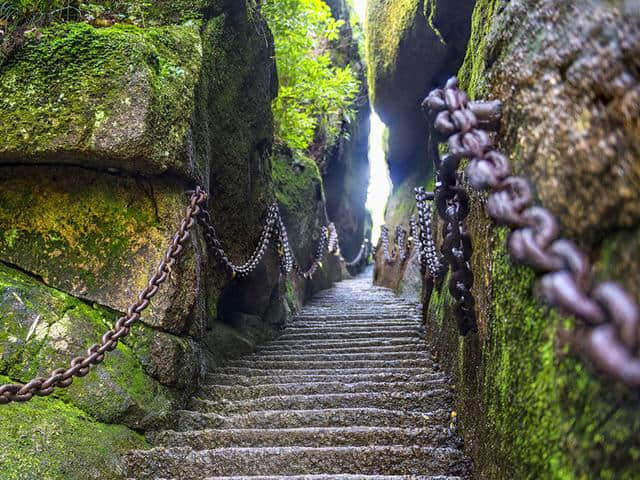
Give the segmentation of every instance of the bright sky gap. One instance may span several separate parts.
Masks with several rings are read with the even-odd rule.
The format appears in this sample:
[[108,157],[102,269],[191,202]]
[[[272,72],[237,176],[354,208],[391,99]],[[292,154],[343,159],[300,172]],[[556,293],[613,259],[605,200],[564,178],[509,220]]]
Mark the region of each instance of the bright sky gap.
[[371,129],[369,143],[370,180],[366,207],[371,213],[373,225],[372,238],[373,243],[376,244],[379,236],[381,227],[384,223],[384,214],[388,198],[391,192],[392,185],[389,174],[389,170],[386,161],[383,142],[383,138],[385,126],[377,114],[374,111],[371,116]]

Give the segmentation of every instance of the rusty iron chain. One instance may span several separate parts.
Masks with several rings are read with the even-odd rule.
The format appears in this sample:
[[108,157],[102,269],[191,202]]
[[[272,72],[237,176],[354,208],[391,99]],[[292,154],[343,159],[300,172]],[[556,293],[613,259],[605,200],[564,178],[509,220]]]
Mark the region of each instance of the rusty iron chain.
[[381,233],[380,237],[384,260],[387,264],[393,261],[393,257],[390,250],[389,233],[389,228],[384,224],[381,228]]
[[[433,159],[436,175],[436,183],[434,205],[439,216],[443,221],[443,239],[441,250],[443,257],[442,268],[437,272],[441,275],[445,275],[447,266],[451,273],[449,279],[449,290],[455,302],[454,311],[460,334],[464,336],[472,331],[477,331],[477,325],[475,307],[475,299],[472,292],[474,278],[471,266],[471,259],[473,251],[470,237],[466,229],[465,220],[469,213],[469,197],[463,187],[458,169],[460,162],[464,157],[459,150],[451,150],[445,156],[441,157],[438,149],[438,135],[440,131],[436,128],[432,128],[431,142]],[[427,113],[432,113],[427,107]]]
[[533,205],[533,195],[528,182],[522,177],[512,175],[508,159],[495,149],[488,132],[497,126],[501,112],[501,102],[471,102],[465,92],[458,89],[456,78],[451,78],[443,88],[432,91],[422,104],[428,113],[436,130],[447,139],[450,155],[457,160],[447,164],[444,175],[453,176],[461,158],[470,160],[466,170],[469,185],[477,191],[487,190],[491,192],[486,203],[487,214],[495,223],[512,228],[506,244],[513,260],[531,267],[541,273],[536,288],[538,295],[547,303],[580,320],[582,325],[567,337],[583,357],[604,373],[634,388],[640,387],[640,309],[630,294],[615,282],[596,283],[592,277],[590,262],[572,241],[560,238],[558,222],[547,209]]
[[394,249],[398,258],[403,262],[407,259],[408,255],[408,250],[407,239],[408,235],[406,229],[401,225],[396,226],[394,242]]
[[280,264],[281,271],[285,274],[294,273],[306,279],[311,279],[318,269],[322,267],[322,262],[326,254],[339,254],[339,239],[334,223],[321,227],[319,240],[311,264],[307,269],[303,269],[295,258],[289,241],[288,234],[277,204],[275,203],[268,208],[265,223],[257,246],[254,252],[247,261],[241,264],[236,264],[229,259],[217,235],[211,220],[211,216],[207,209],[203,207],[202,214],[198,218],[203,227],[205,238],[222,264],[233,276],[243,277],[247,276],[255,270],[264,257],[272,240],[275,239],[275,245]]
[[418,213],[420,256],[420,264],[422,269],[423,277],[428,272],[431,277],[435,279],[440,278],[446,271],[446,264],[438,257],[431,227],[431,206],[426,202],[433,199],[435,195],[431,192],[426,192],[424,187],[416,187],[415,192]]
[[201,223],[206,240],[223,266],[234,275],[245,276],[250,274],[264,258],[271,240],[275,237],[282,271],[286,273],[295,272],[305,278],[311,278],[320,266],[326,253],[339,254],[339,240],[335,226],[332,222],[328,227],[322,227],[320,237],[312,264],[307,270],[303,270],[294,258],[277,204],[273,204],[268,208],[265,223],[257,246],[247,261],[241,264],[234,264],[225,252],[213,226],[210,213],[206,207],[207,193],[198,186],[191,194],[189,204],[162,260],[135,302],[127,309],[127,313],[116,321],[115,326],[103,335],[100,343],[95,344],[88,349],[86,356],[80,356],[72,359],[68,368],[59,368],[50,373],[48,378],[40,377],[32,380],[25,384],[10,384],[0,385],[0,404],[29,401],[35,396],[47,396],[54,392],[56,388],[67,388],[73,381],[73,377],[85,377],[92,367],[102,363],[107,352],[114,350],[121,339],[129,335],[131,326],[140,320],[142,312],[146,310],[159,289],[168,279],[190,236],[190,231],[197,220]]
[[40,377],[32,380],[24,385],[18,384],[6,384],[0,386],[0,404],[8,404],[12,402],[25,402],[30,400],[35,396],[47,396],[53,393],[56,388],[66,388],[72,384],[74,377],[85,377],[90,371],[91,367],[102,363],[105,358],[106,353],[115,349],[121,339],[129,335],[131,326],[140,320],[142,312],[146,310],[152,299],[157,293],[161,285],[167,281],[177,261],[184,249],[184,245],[188,239],[196,218],[202,213],[202,209],[208,194],[198,187],[191,194],[189,204],[164,256],[153,275],[148,281],[146,288],[139,295],[135,302],[127,309],[127,313],[116,321],[114,328],[103,335],[100,343],[95,344],[88,349],[86,356],[79,356],[71,360],[69,368],[59,368],[53,371],[48,378]]
[[345,261],[345,267],[353,267],[361,263],[365,259],[367,258],[370,253],[370,243],[368,239],[365,239],[361,245],[359,251],[352,261]]

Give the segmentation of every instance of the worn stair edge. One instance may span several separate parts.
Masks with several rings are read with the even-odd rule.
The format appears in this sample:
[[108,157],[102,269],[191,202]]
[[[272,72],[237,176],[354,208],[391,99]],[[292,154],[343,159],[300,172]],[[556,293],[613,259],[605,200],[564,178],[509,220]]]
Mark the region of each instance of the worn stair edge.
[[348,383],[369,382],[378,383],[383,382],[387,383],[402,382],[429,382],[433,380],[447,378],[440,372],[432,372],[430,371],[417,374],[413,372],[376,372],[366,375],[361,373],[351,374],[346,373],[316,374],[267,375],[261,376],[257,375],[251,376],[240,375],[221,372],[207,375],[205,385],[234,385],[243,386],[266,385],[300,383],[320,383],[337,382]]
[[360,361],[379,360],[389,361],[402,360],[419,360],[424,359],[429,360],[433,359],[432,355],[426,352],[416,350],[410,351],[376,351],[364,353],[334,353],[330,354],[317,352],[285,352],[265,354],[261,352],[248,357],[246,361],[255,361],[259,362],[264,361],[275,362],[273,361],[283,362],[332,361],[330,360],[341,361],[356,360]]
[[255,353],[256,355],[263,354],[271,354],[276,352],[289,353],[293,352],[302,355],[325,354],[362,353],[381,353],[386,352],[393,353],[401,351],[426,352],[425,343],[420,341],[414,341],[412,342],[395,344],[379,345],[372,345],[352,346],[348,343],[341,346],[335,347],[316,345],[315,348],[306,348],[301,351],[300,346],[288,345],[268,345],[258,348]]
[[408,411],[428,411],[451,405],[452,395],[447,389],[435,389],[421,392],[379,392],[318,394],[300,395],[288,395],[254,398],[246,400],[231,400],[223,399],[219,401],[195,398],[190,401],[190,409],[206,413],[236,414],[257,411],[294,409],[299,410],[315,408],[383,408],[391,404],[398,409]]
[[156,448],[146,451],[133,451],[126,455],[126,461],[130,468],[128,473],[138,480],[156,480],[156,471],[181,478],[197,478],[213,475],[273,475],[275,471],[278,475],[323,474],[374,474],[380,471],[398,475],[416,474],[431,475],[461,475],[468,471],[468,461],[459,450],[446,447],[388,446],[369,446],[367,447],[277,447],[255,448],[232,448],[208,450],[194,450],[187,447],[165,448]]
[[301,383],[295,382],[287,383],[247,386],[234,383],[230,385],[206,385],[202,388],[205,395],[215,399],[225,398],[231,400],[267,397],[273,396],[311,394],[354,393],[377,392],[418,392],[440,387],[450,386],[448,380],[444,377],[439,377],[426,382],[405,381],[397,382],[368,382],[346,383],[337,381],[331,382],[311,382]]
[[214,413],[204,413],[186,410],[178,411],[176,417],[176,424],[171,427],[178,431],[197,430],[212,428],[220,429],[227,428],[231,429],[286,428],[343,427],[361,426],[376,427],[421,428],[447,423],[450,417],[450,409],[442,409],[426,412],[411,412],[396,410],[373,408],[339,408],[337,409],[281,410],[261,411],[244,414],[226,416]]
[[[446,476],[398,475],[359,475],[341,474],[339,475],[322,475],[268,476],[240,476],[208,477],[204,480],[467,480],[457,476]],[[165,479],[157,479],[160,480],[167,480]]]
[[289,446],[323,447],[334,446],[403,445],[432,446],[456,446],[456,439],[446,427],[438,425],[425,428],[367,427],[343,427],[268,429],[210,429],[182,432],[168,430],[148,435],[148,439],[156,446],[184,446],[199,450],[232,447],[266,447]]
[[387,360],[383,359],[379,360],[349,360],[337,359],[333,361],[320,360],[292,361],[263,360],[251,358],[243,360],[234,360],[227,363],[222,369],[246,368],[268,370],[314,370],[331,369],[335,370],[364,369],[391,368],[431,368],[434,362],[429,358],[398,360],[393,359]]

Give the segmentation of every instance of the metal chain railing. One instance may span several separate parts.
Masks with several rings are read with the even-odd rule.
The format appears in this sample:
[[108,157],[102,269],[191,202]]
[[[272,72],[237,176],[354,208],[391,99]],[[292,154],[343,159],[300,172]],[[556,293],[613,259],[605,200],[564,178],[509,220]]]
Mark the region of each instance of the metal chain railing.
[[441,261],[437,254],[431,228],[431,206],[426,202],[434,198],[433,193],[425,191],[424,187],[417,187],[415,191],[418,214],[419,229],[420,261],[423,275],[426,275],[428,269],[430,276],[435,279],[441,277],[446,270],[446,264]]
[[[527,265],[542,273],[537,285],[538,294],[548,303],[581,320],[583,325],[568,337],[584,358],[593,363],[600,370],[632,387],[640,387],[640,358],[638,354],[640,343],[640,309],[629,293],[614,282],[594,283],[588,258],[570,240],[559,238],[558,222],[548,210],[532,205],[533,197],[529,184],[523,177],[512,176],[508,159],[495,149],[487,131],[500,119],[500,102],[471,102],[465,93],[457,88],[457,79],[451,78],[444,88],[432,91],[423,103],[438,133],[447,137],[449,160],[442,159],[441,180],[447,185],[457,178],[457,168],[461,158],[469,159],[466,175],[471,188],[491,191],[485,208],[489,216],[496,223],[510,227],[512,231],[508,239],[508,249],[514,260]],[[450,222],[459,221],[458,208],[442,204],[438,207]],[[440,191],[441,198],[449,198],[452,193]],[[452,194],[457,195],[461,191],[458,187]],[[464,258],[464,253],[459,252],[459,259]],[[467,206],[462,205],[462,214]]]
[[383,225],[381,228],[381,232],[380,239],[383,252],[383,256],[386,263],[392,262],[393,258],[390,251],[389,236],[389,231],[387,226]]
[[188,206],[176,232],[173,237],[165,254],[156,271],[148,281],[146,288],[139,294],[137,300],[128,308],[127,313],[116,321],[114,328],[103,335],[101,342],[93,345],[87,351],[87,355],[74,358],[70,363],[70,367],[56,369],[46,378],[41,377],[32,380],[25,385],[15,384],[0,385],[0,404],[8,404],[12,402],[24,402],[30,400],[35,396],[48,396],[57,388],[65,388],[71,385],[74,377],[85,377],[89,372],[91,367],[102,363],[107,352],[114,350],[121,339],[129,335],[131,327],[134,323],[138,322],[142,313],[149,305],[151,300],[157,293],[160,287],[169,277],[177,260],[183,251],[184,245],[188,239],[196,218],[200,216],[204,204],[208,196],[201,188],[196,188],[191,197]]
[[403,226],[399,225],[396,228],[394,242],[394,249],[398,258],[399,258],[401,262],[404,262],[408,256],[407,235],[406,229]]
[[369,256],[370,252],[371,244],[369,240],[365,239],[361,245],[359,251],[354,259],[350,261],[345,261],[345,267],[353,267],[361,263],[365,259]]
[[304,278],[310,279],[322,265],[322,261],[327,253],[339,253],[339,239],[335,226],[332,222],[328,227],[322,227],[319,240],[311,266],[305,270],[300,267],[293,254],[277,203],[268,208],[265,223],[257,247],[247,261],[241,264],[232,262],[224,250],[211,221],[211,216],[206,207],[207,193],[198,186],[190,195],[189,204],[164,256],[145,288],[123,316],[116,321],[114,328],[104,334],[100,343],[95,344],[88,349],[87,355],[74,358],[68,368],[57,368],[47,378],[39,377],[25,384],[10,384],[0,385],[0,404],[29,401],[35,396],[48,396],[57,388],[67,388],[73,381],[73,377],[85,377],[92,367],[102,363],[107,352],[112,351],[117,347],[119,341],[130,333],[131,326],[140,320],[141,313],[148,307],[152,298],[157,294],[160,287],[168,279],[190,236],[190,231],[197,219],[202,226],[205,238],[220,262],[232,276],[245,276],[253,272],[263,259],[272,240],[276,239],[276,249],[281,269],[285,273],[294,272]]

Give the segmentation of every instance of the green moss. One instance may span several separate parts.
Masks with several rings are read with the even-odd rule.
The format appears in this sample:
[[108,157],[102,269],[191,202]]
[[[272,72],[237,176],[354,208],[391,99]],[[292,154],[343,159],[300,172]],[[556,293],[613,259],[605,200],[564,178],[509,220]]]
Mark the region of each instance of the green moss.
[[279,203],[285,208],[291,212],[304,211],[312,207],[314,208],[317,200],[317,193],[316,189],[321,183],[321,178],[319,170],[315,162],[310,158],[305,155],[297,154],[293,157],[276,154],[272,159],[272,176],[276,190],[276,195]]
[[[28,381],[35,377],[48,375],[53,369],[67,366],[72,358],[82,354],[108,330],[115,320],[115,316],[112,312],[97,306],[91,307],[65,293],[49,288],[22,273],[0,264],[0,323],[2,327],[0,338],[0,373],[22,382]],[[126,423],[137,428],[146,427],[167,415],[172,407],[168,392],[145,374],[136,354],[126,345],[120,344],[117,349],[109,354],[103,364],[95,368],[85,377],[76,380],[69,388],[56,391],[55,395],[73,404],[102,421]]]
[[[473,248],[491,251],[490,271],[491,299],[484,312],[481,299],[487,294],[486,288],[477,289],[480,278],[476,278],[475,297],[480,303],[479,316],[488,319],[487,332],[480,337],[472,335],[462,338],[457,336],[451,310],[452,300],[446,287],[433,293],[429,309],[429,323],[446,365],[456,373],[459,394],[458,407],[465,433],[473,445],[478,478],[496,480],[518,478],[589,479],[593,478],[622,479],[636,478],[640,472],[636,458],[640,448],[640,421],[635,413],[635,395],[625,387],[597,376],[583,361],[558,339],[558,328],[571,328],[572,320],[544,307],[532,296],[535,275],[529,268],[513,266],[506,251],[506,229],[499,229],[488,244],[476,242]],[[473,270],[477,277],[482,268],[476,264]]]
[[435,21],[437,5],[437,0],[424,0],[424,9],[423,13],[431,30],[435,33],[440,42],[444,45],[446,45],[446,42],[439,29],[435,25],[434,21]]
[[46,283],[81,297],[88,298],[121,310],[126,309],[133,292],[141,290],[148,277],[150,265],[158,263],[184,205],[184,197],[174,191],[175,186],[159,183],[155,185],[155,196],[151,198],[131,178],[106,176],[89,170],[51,167],[0,167],[0,255],[2,259],[42,277]]
[[500,0],[477,0],[472,17],[472,29],[465,59],[458,75],[461,88],[465,89],[473,99],[482,86],[484,79],[486,63],[487,45],[489,33],[492,27],[494,16],[500,4]]
[[366,26],[366,54],[368,66],[368,81],[371,103],[375,105],[376,86],[381,80],[390,77],[395,70],[401,43],[414,24],[416,16],[420,13],[421,0],[373,0],[368,3]]
[[297,250],[302,250],[301,245],[309,241],[316,232],[316,211],[318,202],[323,200],[322,181],[318,167],[312,159],[302,154],[280,150],[272,157],[272,175],[277,199],[287,226],[288,232],[293,244]]
[[198,24],[142,29],[128,24],[99,29],[83,23],[73,23],[53,26],[42,30],[21,49],[0,69],[0,135],[4,140],[0,148],[0,159],[28,161],[82,161],[89,165],[103,165],[136,171],[159,172],[182,165],[186,133],[193,108],[193,93],[198,77],[202,52]]
[[[148,447],[143,437],[125,427],[99,423],[82,411],[59,400],[50,398],[36,398],[28,403],[3,406],[0,410],[0,442],[4,446],[0,451],[0,463],[2,467],[2,478],[6,480],[76,480],[95,479],[106,480],[123,478],[123,473],[118,457],[129,450]],[[0,383],[12,382],[9,378],[0,376]]]

